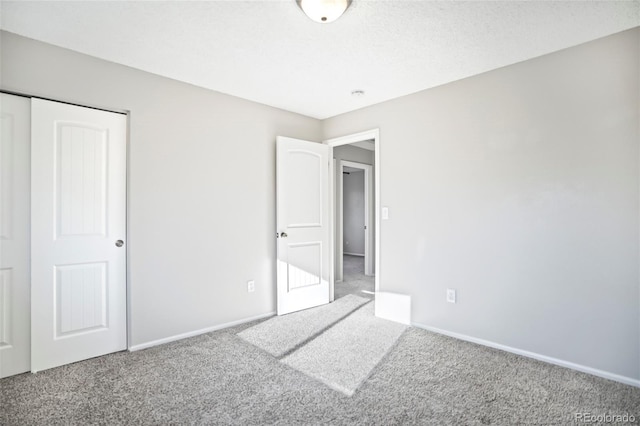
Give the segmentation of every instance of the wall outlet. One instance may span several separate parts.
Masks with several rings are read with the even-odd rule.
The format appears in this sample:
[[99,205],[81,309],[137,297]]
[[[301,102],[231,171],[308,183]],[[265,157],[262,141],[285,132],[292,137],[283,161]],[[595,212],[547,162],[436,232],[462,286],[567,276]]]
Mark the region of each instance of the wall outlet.
[[255,281],[251,280],[247,282],[247,292],[254,292],[255,290]]
[[447,289],[446,292],[446,298],[447,302],[456,304],[456,290],[454,289]]

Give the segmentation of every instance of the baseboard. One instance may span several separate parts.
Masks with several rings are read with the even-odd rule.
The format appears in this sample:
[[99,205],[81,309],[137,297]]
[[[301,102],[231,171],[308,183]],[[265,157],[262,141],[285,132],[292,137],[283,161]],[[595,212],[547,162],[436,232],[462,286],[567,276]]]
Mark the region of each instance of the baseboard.
[[409,295],[385,292],[375,292],[375,316],[381,318],[409,325],[411,324],[411,298]]
[[253,321],[273,316],[277,312],[270,312],[256,316],[242,319],[193,331],[172,336],[145,343],[129,346],[128,351],[132,352],[140,350],[183,339],[231,327]]
[[366,255],[362,254],[346,252],[343,252],[344,255],[349,255],[354,256],[363,257]]
[[412,326],[465,341],[501,350],[563,367],[589,374],[618,382],[636,387],[640,387],[640,380],[628,377],[582,365],[559,359],[524,350],[519,349],[489,341],[425,325],[417,323],[412,323]]

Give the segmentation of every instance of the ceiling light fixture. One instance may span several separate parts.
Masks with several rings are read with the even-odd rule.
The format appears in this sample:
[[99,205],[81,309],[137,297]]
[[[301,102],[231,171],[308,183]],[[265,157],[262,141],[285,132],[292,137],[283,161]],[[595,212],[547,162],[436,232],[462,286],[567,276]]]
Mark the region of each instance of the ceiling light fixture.
[[364,96],[365,93],[364,90],[353,90],[351,93],[352,96],[355,97],[360,97]]
[[296,0],[297,4],[308,17],[314,21],[321,23],[329,23],[338,19],[346,10],[352,2],[352,0]]

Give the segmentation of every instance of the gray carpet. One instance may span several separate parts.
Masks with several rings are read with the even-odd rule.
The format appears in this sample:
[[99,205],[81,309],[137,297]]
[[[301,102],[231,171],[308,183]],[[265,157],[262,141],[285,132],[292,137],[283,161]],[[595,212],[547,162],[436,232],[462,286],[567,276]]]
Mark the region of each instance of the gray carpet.
[[349,295],[330,304],[285,315],[273,317],[241,332],[238,335],[247,341],[265,350],[275,357],[282,357],[322,332],[326,329],[347,316],[370,300],[353,295]]
[[373,294],[375,287],[375,280],[373,276],[368,276],[364,275],[364,257],[349,255],[343,255],[343,281],[335,283],[335,291],[334,298],[338,299],[348,294],[352,294],[371,299],[375,298]]
[[200,424],[223,425],[362,425],[400,425],[409,424],[432,425],[571,425],[576,412],[619,414],[628,413],[640,419],[640,389],[511,354],[412,328],[406,329],[396,344],[351,398],[282,363],[271,355],[240,338],[235,334],[255,323],[188,339],[133,353],[118,353],[49,370],[0,380],[0,425],[85,425],[90,424],[129,425]]
[[370,302],[282,360],[286,364],[306,374],[319,380],[332,388],[351,396],[366,379],[408,326],[379,318],[374,316],[374,303]]

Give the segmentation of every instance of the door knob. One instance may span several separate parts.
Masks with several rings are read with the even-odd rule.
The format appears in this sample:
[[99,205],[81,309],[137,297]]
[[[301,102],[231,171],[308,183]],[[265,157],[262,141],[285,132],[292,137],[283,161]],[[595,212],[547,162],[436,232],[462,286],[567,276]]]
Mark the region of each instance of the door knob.
[[115,244],[118,247],[122,247],[124,243],[122,240],[117,240]]
[[286,232],[282,232],[280,235],[281,238],[285,238],[289,236],[287,234]]

